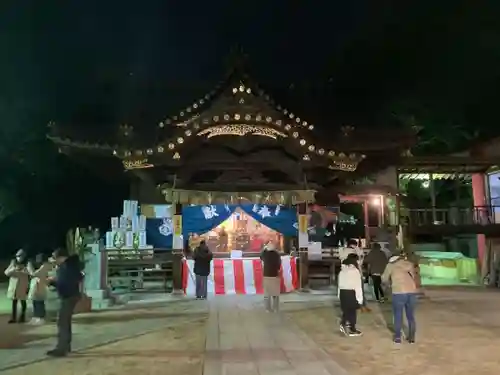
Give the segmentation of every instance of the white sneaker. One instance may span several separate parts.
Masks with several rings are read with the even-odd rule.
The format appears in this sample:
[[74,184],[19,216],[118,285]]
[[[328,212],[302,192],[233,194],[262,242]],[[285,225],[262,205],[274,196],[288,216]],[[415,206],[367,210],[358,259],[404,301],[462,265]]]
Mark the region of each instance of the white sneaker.
[[36,325],[41,325],[45,324],[45,320],[42,318],[37,318],[37,320],[35,324]]
[[37,324],[39,319],[40,318],[36,318],[35,317],[31,318],[31,319],[28,324],[33,325]]

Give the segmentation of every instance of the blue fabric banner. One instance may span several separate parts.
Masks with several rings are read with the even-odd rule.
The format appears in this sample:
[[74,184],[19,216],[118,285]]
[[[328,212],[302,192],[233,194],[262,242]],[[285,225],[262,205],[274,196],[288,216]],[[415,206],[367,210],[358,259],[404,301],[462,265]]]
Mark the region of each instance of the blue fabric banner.
[[182,212],[183,218],[183,235],[186,236],[190,233],[197,234],[203,234],[213,229],[229,218],[237,207],[233,205],[228,205],[220,204],[218,205],[189,206],[183,208]]
[[[182,213],[182,219],[183,235],[185,239],[190,233],[197,234],[203,234],[213,229],[229,218],[237,206],[227,205],[206,205],[202,206],[188,206],[183,208]],[[173,230],[173,225],[171,215],[170,217],[149,219],[146,220],[146,230],[147,244],[157,248],[172,248]]]
[[171,217],[162,218],[146,218],[146,241],[147,245],[151,245],[155,248],[172,249],[173,233],[173,225]]
[[[298,236],[298,227],[296,209],[281,205],[261,204],[233,205],[215,204],[217,205],[190,206],[184,207],[182,211],[183,233],[184,239],[191,233],[201,235],[213,229],[229,218],[238,207],[250,216],[262,224],[286,236]],[[173,227],[172,217],[146,219],[147,244],[157,248],[165,248],[169,249],[172,247]],[[311,212],[308,230],[312,240],[320,240],[325,236],[327,223],[331,222],[339,212],[337,207],[318,207]]]
[[[263,204],[231,205],[217,204],[215,205],[193,206],[184,207],[182,211],[183,229],[183,235],[185,239],[191,233],[201,235],[211,230],[219,225],[230,217],[238,207],[250,216],[262,224],[286,236],[296,236],[298,233],[298,227],[296,209],[280,205]],[[147,219],[147,244],[157,248],[172,248],[173,225],[171,216],[160,219]],[[310,235],[314,235],[317,237],[324,237],[326,231],[325,227],[325,223],[331,221],[330,215],[325,215],[325,211],[335,215],[335,209],[328,208],[324,208],[312,213],[309,225]]]
[[248,205],[240,205],[241,209],[250,216],[262,224],[286,236],[296,236],[298,232],[297,216],[295,208],[291,208],[281,205],[253,204]]

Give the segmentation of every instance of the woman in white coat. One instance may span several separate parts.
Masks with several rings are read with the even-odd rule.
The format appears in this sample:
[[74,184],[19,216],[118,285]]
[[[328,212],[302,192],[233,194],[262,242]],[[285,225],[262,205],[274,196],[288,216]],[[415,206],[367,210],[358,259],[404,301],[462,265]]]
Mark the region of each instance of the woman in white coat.
[[[27,306],[26,301],[29,285],[29,275],[26,263],[26,257],[25,252],[21,249],[16,254],[16,258],[12,260],[10,264],[5,271],[5,275],[9,278],[9,283],[7,291],[7,298],[12,300],[12,314],[9,323],[24,323],[26,318],[26,312]],[[21,314],[18,321],[17,316],[18,301],[20,301],[21,307]]]
[[33,324],[43,324],[46,316],[46,311],[45,302],[47,297],[48,287],[48,277],[53,268],[46,255],[44,254],[38,254],[34,264],[29,264],[28,269],[31,277],[32,277],[29,290],[28,297],[32,302],[33,306],[33,317],[30,323]]

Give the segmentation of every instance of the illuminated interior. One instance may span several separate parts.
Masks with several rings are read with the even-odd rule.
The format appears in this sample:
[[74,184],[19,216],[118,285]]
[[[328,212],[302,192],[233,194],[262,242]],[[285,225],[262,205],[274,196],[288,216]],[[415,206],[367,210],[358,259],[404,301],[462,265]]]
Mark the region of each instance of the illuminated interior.
[[283,251],[283,235],[262,224],[238,208],[237,208],[233,214],[226,220],[212,230],[199,236],[193,235],[189,240],[190,247],[195,248],[201,240],[205,240],[208,246],[212,252],[228,252],[232,250],[239,250],[249,252],[260,252],[265,244],[269,242],[273,243],[277,250]]

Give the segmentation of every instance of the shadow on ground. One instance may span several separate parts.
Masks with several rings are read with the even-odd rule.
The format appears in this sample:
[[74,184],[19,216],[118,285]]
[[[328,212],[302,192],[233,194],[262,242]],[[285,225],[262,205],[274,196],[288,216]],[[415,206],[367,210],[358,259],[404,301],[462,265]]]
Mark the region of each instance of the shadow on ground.
[[0,316],[0,349],[19,349],[23,348],[26,344],[43,339],[48,338],[54,336],[51,334],[47,334],[29,333],[35,327],[25,324],[8,324],[9,316]]

